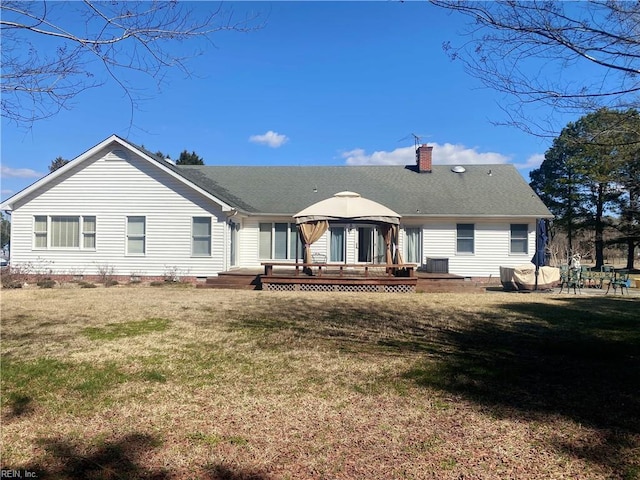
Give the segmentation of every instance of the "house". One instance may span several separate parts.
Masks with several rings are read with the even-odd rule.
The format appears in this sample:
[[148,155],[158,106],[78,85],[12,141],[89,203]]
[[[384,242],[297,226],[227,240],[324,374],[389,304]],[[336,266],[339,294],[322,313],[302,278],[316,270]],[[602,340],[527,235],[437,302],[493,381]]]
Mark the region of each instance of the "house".
[[[292,261],[302,257],[302,250],[293,216],[303,209],[338,192],[353,191],[400,214],[398,246],[405,262],[468,277],[499,277],[499,266],[516,266],[530,261],[535,251],[536,220],[553,216],[512,165],[468,165],[464,166],[431,165],[431,146],[419,145],[414,166],[176,166],[113,134],[60,168],[3,202],[0,208],[11,213],[12,266],[28,265],[34,271],[85,278],[107,271],[124,279],[135,277],[155,279],[176,275],[193,281],[239,267],[258,267],[266,260]],[[384,244],[376,224],[335,221],[311,249],[331,262],[361,263],[384,262]]]

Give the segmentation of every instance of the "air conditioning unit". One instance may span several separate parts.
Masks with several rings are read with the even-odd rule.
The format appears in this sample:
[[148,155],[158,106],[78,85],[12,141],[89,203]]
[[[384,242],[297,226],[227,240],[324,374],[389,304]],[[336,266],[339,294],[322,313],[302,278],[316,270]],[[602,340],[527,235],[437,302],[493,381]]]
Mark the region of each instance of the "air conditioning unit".
[[448,258],[432,258],[426,257],[426,273],[449,273],[449,267]]

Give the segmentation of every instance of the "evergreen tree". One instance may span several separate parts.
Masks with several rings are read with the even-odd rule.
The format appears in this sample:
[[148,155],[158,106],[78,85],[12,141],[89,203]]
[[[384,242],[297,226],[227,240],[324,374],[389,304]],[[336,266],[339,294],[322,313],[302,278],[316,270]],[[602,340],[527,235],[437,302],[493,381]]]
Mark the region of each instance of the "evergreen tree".
[[10,241],[11,224],[9,220],[5,216],[4,214],[1,214],[0,221],[0,248],[4,248]]
[[192,151],[190,154],[187,150],[183,150],[180,155],[178,161],[177,159],[176,165],[204,165],[203,159],[197,155],[195,151]]
[[[557,218],[558,225],[566,229],[570,243],[576,229],[588,228],[593,230],[595,239],[596,268],[604,264],[604,229],[609,223],[610,214],[616,212],[622,214],[618,224],[633,232],[634,221],[637,225],[638,181],[637,157],[640,146],[640,124],[637,120],[638,114],[637,110],[619,111],[603,108],[580,118],[577,122],[568,124],[554,142],[540,168],[531,172],[531,184]],[[633,265],[633,250],[628,261]]]
[[49,172],[53,172],[62,167],[68,163],[69,163],[69,160],[63,159],[63,158],[59,156],[54,160],[53,160],[49,166]]
[[573,250],[573,241],[577,232],[581,228],[580,221],[582,217],[581,207],[583,203],[582,193],[578,181],[578,176],[571,160],[576,150],[572,148],[565,137],[561,136],[554,140],[552,147],[545,154],[545,159],[539,168],[530,172],[530,185],[554,215],[553,229],[560,228],[566,232],[570,254]]

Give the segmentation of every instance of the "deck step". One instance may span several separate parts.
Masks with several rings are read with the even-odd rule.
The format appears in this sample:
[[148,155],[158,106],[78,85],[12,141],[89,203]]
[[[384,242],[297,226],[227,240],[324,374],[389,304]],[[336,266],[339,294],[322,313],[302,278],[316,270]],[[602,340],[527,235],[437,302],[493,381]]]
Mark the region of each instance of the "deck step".
[[229,289],[241,289],[252,290],[260,288],[260,283],[259,276],[254,274],[226,274],[222,273],[215,277],[208,277],[205,282],[197,285],[197,288]]
[[[429,277],[418,275],[416,289],[417,292],[431,293],[481,293],[486,291],[486,284],[468,280],[458,276],[450,275],[429,275]],[[214,277],[208,277],[204,283],[199,283],[196,288],[261,290],[260,274],[252,273],[228,273],[224,272]]]
[[259,288],[255,285],[248,284],[228,283],[224,283],[208,283],[200,284],[196,285],[196,288],[203,289],[224,289],[247,290],[258,290]]

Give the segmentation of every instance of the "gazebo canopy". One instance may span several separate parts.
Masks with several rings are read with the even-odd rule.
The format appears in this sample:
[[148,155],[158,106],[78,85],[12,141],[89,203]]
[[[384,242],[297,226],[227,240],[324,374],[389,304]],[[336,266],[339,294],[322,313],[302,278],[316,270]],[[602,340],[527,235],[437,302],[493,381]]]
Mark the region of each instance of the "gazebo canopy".
[[298,224],[323,220],[330,221],[338,221],[343,220],[382,223],[397,225],[399,224],[400,215],[383,205],[371,200],[361,197],[359,193],[344,191],[335,194],[333,197],[320,201],[306,208],[294,215]]

